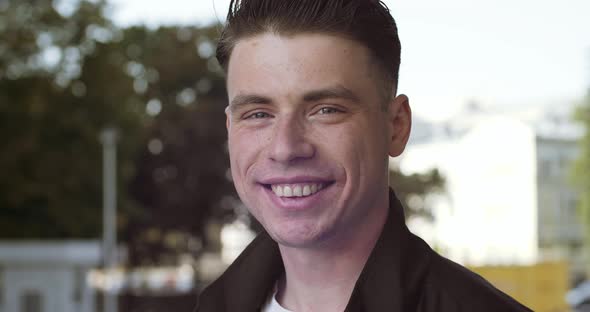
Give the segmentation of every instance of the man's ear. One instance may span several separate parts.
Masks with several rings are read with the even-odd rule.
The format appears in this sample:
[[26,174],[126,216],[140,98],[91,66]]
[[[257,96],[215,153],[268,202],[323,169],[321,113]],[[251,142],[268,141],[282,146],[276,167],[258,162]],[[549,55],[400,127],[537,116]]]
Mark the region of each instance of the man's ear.
[[397,96],[389,102],[388,119],[390,130],[390,137],[389,156],[394,157],[398,156],[403,152],[408,141],[411,129],[411,110],[408,97],[402,94]]
[[230,125],[230,112],[229,107],[228,105],[225,109],[226,121],[226,130],[229,131]]

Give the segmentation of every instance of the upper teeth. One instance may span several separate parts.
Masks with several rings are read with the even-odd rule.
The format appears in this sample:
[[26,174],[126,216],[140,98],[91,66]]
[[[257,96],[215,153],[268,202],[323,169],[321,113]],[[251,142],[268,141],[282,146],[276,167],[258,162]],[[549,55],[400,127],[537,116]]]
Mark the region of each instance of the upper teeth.
[[312,183],[310,184],[303,184],[275,185],[271,185],[271,189],[277,196],[282,197],[297,197],[308,196],[317,192],[322,189],[324,185],[320,183]]

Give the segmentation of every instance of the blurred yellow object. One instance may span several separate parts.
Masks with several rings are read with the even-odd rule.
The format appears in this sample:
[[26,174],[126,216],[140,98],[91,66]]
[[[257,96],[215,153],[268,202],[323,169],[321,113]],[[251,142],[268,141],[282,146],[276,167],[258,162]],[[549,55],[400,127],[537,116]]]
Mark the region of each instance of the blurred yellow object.
[[498,288],[533,310],[539,312],[544,312],[571,311],[565,300],[566,293],[569,287],[568,278],[568,264],[564,261],[558,262],[547,262],[529,266],[492,266],[470,267],[470,269],[482,276]]

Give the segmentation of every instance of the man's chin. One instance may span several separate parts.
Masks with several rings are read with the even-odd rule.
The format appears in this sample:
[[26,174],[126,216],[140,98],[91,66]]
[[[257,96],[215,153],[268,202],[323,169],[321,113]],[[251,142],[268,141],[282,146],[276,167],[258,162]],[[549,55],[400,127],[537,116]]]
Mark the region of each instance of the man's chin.
[[283,247],[292,248],[304,249],[311,248],[320,244],[322,240],[322,234],[318,231],[311,231],[305,232],[300,229],[294,229],[291,231],[287,231],[284,229],[280,229],[282,230],[274,231],[269,233],[273,240]]

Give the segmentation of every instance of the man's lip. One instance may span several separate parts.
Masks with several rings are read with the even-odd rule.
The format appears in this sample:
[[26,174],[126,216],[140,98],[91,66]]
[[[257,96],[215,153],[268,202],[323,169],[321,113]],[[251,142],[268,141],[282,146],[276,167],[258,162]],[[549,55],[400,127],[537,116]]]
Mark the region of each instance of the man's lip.
[[328,178],[312,176],[295,176],[291,177],[271,177],[258,180],[258,183],[266,185],[285,184],[289,184],[312,183],[330,183],[334,181],[334,180]]
[[325,195],[327,190],[329,191],[334,182],[329,183],[324,183],[325,185],[322,189],[310,195],[298,197],[299,196],[287,197],[278,196],[272,189],[270,185],[259,184],[261,189],[275,208],[284,213],[291,213],[307,211],[314,211],[324,206],[327,200],[331,200]]

